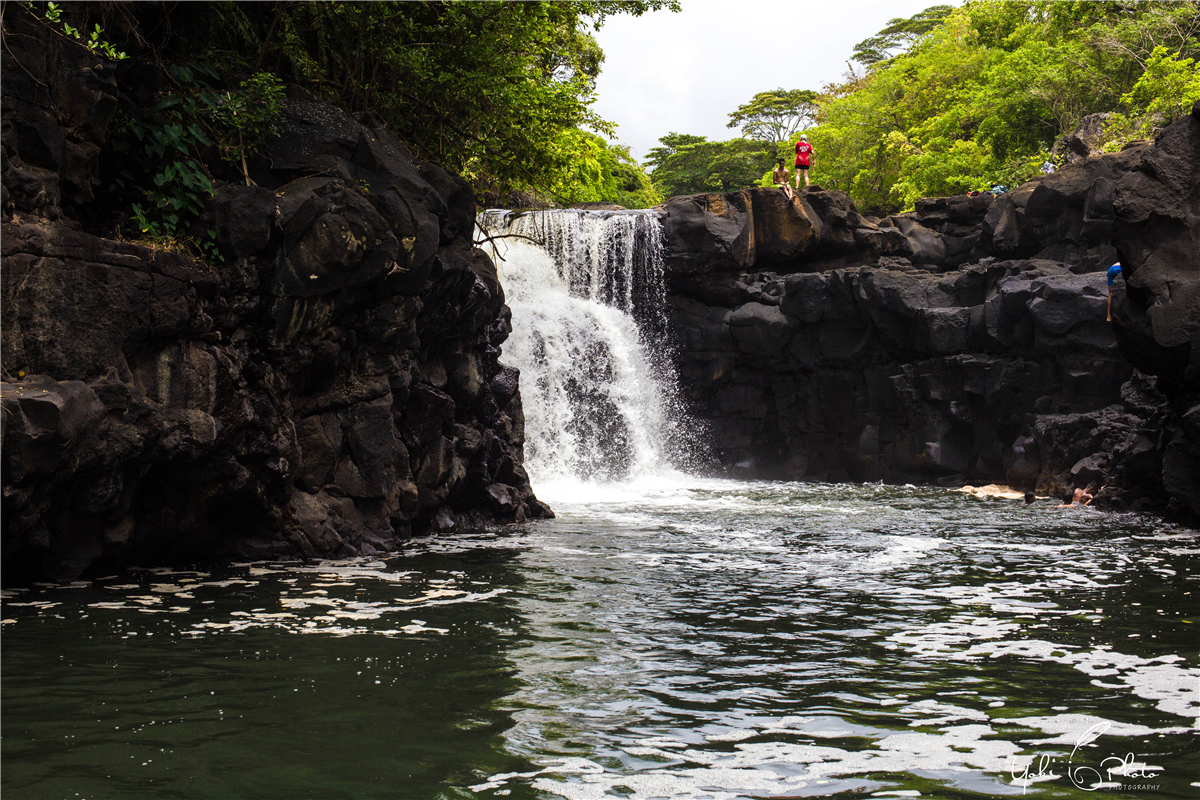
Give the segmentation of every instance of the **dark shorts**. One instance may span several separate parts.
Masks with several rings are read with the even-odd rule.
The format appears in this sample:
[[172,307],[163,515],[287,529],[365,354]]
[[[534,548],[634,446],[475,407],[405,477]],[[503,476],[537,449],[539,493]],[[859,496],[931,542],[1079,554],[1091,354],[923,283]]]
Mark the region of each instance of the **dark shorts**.
[[795,164],[796,169],[803,170],[807,170],[809,169],[809,165],[797,163],[796,166]]

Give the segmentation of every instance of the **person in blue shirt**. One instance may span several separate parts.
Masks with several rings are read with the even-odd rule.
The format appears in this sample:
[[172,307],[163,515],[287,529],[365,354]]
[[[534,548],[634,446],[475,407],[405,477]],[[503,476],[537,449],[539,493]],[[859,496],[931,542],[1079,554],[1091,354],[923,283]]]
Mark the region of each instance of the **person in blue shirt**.
[[1122,275],[1122,269],[1119,262],[1112,265],[1107,271],[1107,281],[1109,289],[1107,319],[1108,323],[1112,321],[1111,312],[1113,284],[1116,277]]

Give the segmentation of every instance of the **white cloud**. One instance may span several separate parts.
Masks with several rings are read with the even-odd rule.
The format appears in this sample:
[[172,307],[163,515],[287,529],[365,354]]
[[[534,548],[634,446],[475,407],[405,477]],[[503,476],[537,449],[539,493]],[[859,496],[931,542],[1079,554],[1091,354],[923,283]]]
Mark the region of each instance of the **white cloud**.
[[595,36],[607,56],[598,84],[596,110],[605,118],[618,124],[617,140],[630,146],[639,160],[668,132],[690,133],[721,141],[741,134],[726,127],[728,115],[756,93],[776,88],[819,90],[823,85],[841,79],[855,44],[880,31],[892,18],[912,16],[940,0],[848,0],[825,2],[786,0],[682,0],[682,12],[655,11],[638,18],[624,15],[609,18]]

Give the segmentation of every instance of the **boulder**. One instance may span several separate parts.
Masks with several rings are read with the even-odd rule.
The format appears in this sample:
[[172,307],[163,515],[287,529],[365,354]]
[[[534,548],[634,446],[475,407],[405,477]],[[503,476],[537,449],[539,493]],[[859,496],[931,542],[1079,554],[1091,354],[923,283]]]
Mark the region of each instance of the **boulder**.
[[253,186],[223,185],[209,202],[209,213],[217,232],[217,238],[226,243],[233,258],[245,258],[257,256],[266,249],[276,228],[279,206],[275,193],[262,187]]
[[729,330],[738,350],[750,356],[777,356],[787,345],[789,330],[787,319],[777,306],[771,306],[758,303],[748,303],[733,310],[728,317]]
[[755,262],[754,223],[749,191],[727,194],[702,194],[671,198],[660,207],[665,245],[665,265],[670,273],[685,275],[700,272],[747,269]]
[[1106,112],[1101,112],[1086,115],[1072,132],[1062,135],[1055,143],[1051,152],[1051,156],[1070,164],[1078,163],[1094,155],[1097,148],[1103,144],[1105,129],[1113,114]]
[[947,254],[946,244],[940,235],[929,229],[910,217],[901,215],[891,218],[897,228],[905,237],[908,241],[908,255],[913,264],[931,267],[939,267],[945,262]]
[[822,235],[823,223],[801,194],[789,200],[783,191],[775,189],[749,190],[753,220],[754,244],[754,256],[756,268],[791,271],[791,267],[798,264],[803,255],[814,250]]
[[91,438],[95,427],[106,415],[105,406],[89,386],[79,381],[58,382],[47,376],[37,375],[15,383],[0,383],[0,400],[3,406],[4,442],[3,462],[5,471],[15,483],[28,484],[40,480],[47,480],[61,470],[72,457],[78,458],[76,450],[82,440]]

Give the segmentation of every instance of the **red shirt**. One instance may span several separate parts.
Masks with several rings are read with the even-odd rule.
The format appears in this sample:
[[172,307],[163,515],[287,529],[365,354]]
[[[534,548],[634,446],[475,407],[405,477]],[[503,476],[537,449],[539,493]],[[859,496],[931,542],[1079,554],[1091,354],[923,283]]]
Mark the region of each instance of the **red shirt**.
[[795,146],[796,160],[796,166],[810,166],[810,159],[815,149],[811,145],[803,141],[798,141]]

